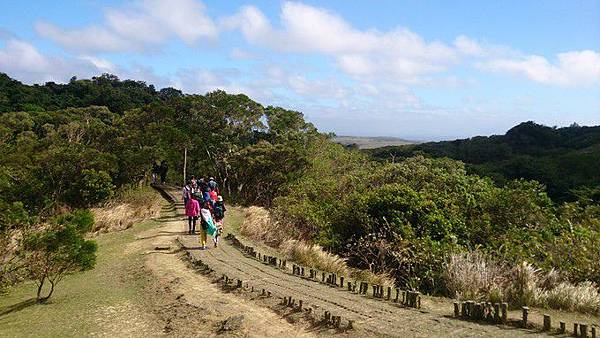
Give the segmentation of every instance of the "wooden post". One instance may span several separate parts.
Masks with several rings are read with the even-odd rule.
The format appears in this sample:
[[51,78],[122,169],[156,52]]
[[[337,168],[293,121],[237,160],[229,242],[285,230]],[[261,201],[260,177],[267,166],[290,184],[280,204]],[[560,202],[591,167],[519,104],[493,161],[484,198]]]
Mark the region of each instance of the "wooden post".
[[559,325],[560,329],[559,327],[559,333],[565,333],[566,331],[566,323],[562,321],[560,321]]
[[575,337],[579,336],[578,335],[578,323],[574,323],[573,326],[573,332]]
[[347,283],[347,287],[348,291],[352,291],[352,283],[348,281]]
[[399,294],[400,292],[399,288],[397,288],[395,289],[396,293],[394,301],[395,302],[397,303],[399,298]]
[[588,336],[588,325],[584,323],[581,323],[580,326],[580,337],[587,338]]
[[549,331],[551,328],[551,319],[550,315],[546,314],[544,314],[543,317],[543,327],[545,331]]
[[461,317],[466,317],[467,315],[467,304],[466,302],[462,302],[461,305]]
[[302,310],[303,308],[303,300],[299,300],[299,310]]
[[526,328],[527,326],[528,318],[528,314],[529,308],[525,306],[523,306],[522,309],[522,327]]
[[454,307],[454,316],[457,317],[459,316],[460,312],[460,306],[459,302],[455,302],[453,303]]
[[340,283],[339,285],[342,289],[344,286],[344,277],[342,276],[340,276]]
[[387,300],[390,300],[391,298],[391,287],[387,287]]
[[506,324],[507,323],[507,319],[508,303],[504,302],[502,303],[501,304],[501,319],[502,323]]
[[493,307],[494,309],[494,320],[496,323],[500,322],[500,305],[499,303],[495,303]]
[[474,311],[471,317],[473,319],[479,320],[481,316],[482,310],[481,302],[480,304],[479,302],[474,304]]
[[592,326],[591,331],[591,336],[592,338],[596,338],[597,337],[596,334],[596,327],[594,326]]
[[183,185],[185,188],[186,183],[186,179],[187,161],[187,147],[184,147],[184,157],[183,174]]
[[325,272],[322,272],[322,282],[325,282],[325,274],[326,276]]

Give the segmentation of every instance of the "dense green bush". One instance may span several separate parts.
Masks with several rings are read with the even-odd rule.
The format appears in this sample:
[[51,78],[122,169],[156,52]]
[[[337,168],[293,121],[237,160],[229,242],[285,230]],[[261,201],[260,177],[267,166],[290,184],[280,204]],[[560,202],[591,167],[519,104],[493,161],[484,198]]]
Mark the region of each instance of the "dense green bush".
[[454,160],[412,157],[397,163],[372,163],[355,150],[347,150],[334,146],[320,145],[308,168],[300,179],[289,186],[287,195],[277,198],[274,212],[278,219],[304,231],[305,237],[347,257],[352,265],[378,272],[386,272],[393,275],[400,286],[415,288],[428,292],[446,293],[443,278],[445,263],[453,253],[478,249],[503,262],[515,266],[524,261],[535,262],[536,266],[548,270],[556,268],[575,283],[586,280],[598,281],[598,250],[594,250],[598,240],[598,216],[595,205],[584,207],[579,203],[557,207],[547,195],[543,186],[535,181],[517,180],[508,182],[502,187],[496,186],[490,179],[468,174],[463,163]]

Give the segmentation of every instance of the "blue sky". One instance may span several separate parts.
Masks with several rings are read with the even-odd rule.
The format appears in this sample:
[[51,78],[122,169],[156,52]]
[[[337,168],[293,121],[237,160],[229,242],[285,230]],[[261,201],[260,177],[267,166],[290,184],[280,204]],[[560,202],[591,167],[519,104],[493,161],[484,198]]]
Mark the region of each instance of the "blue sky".
[[419,1],[415,0],[345,1],[239,1],[157,0],[103,1],[0,1],[0,70],[25,83],[66,82],[72,76],[86,78],[106,72],[154,84],[158,87],[173,86],[190,93],[203,93],[217,89],[246,94],[265,105],[277,105],[301,111],[322,131],[332,131],[342,135],[395,136],[418,140],[445,139],[502,133],[519,122],[530,120],[545,124],[561,126],[576,122],[582,125],[600,125],[600,1]]

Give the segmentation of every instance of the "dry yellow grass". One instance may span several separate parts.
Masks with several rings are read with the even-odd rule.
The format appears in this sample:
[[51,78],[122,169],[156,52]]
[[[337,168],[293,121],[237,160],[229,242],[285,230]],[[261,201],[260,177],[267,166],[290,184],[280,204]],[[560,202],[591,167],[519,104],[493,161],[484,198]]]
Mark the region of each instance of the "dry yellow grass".
[[594,314],[600,314],[600,292],[596,284],[590,281],[574,285],[562,279],[559,273],[555,269],[545,273],[525,261],[511,268],[501,265],[495,261],[491,260],[478,251],[452,255],[446,267],[445,276],[446,286],[456,298],[482,300],[494,302],[507,301],[513,306],[529,305]]
[[268,210],[260,207],[253,206],[246,209],[244,220],[240,226],[240,230],[241,234],[254,240],[259,241],[277,249],[285,255],[287,259],[308,267],[324,271],[335,273],[371,283],[386,286],[394,286],[393,279],[387,275],[383,274],[375,274],[369,271],[353,269],[348,266],[345,259],[339,256],[326,251],[321,246],[314,244],[310,244],[295,238],[301,238],[300,234],[295,234],[293,226],[285,225],[272,219]]
[[95,218],[95,223],[92,232],[96,234],[114,231],[124,230],[141,221],[157,217],[160,215],[163,199],[156,191],[149,187],[143,187],[122,191],[118,197],[111,200],[101,207],[91,209]]

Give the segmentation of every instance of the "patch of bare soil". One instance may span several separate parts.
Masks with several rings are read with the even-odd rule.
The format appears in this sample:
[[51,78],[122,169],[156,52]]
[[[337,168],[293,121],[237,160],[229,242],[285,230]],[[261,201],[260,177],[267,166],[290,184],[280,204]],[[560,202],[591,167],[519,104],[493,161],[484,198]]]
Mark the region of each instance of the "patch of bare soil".
[[128,250],[141,250],[146,254],[145,267],[153,280],[145,301],[160,323],[163,332],[154,334],[165,334],[177,336],[224,336],[265,337],[270,336],[301,337],[314,336],[306,327],[291,324],[274,312],[253,302],[222,290],[209,278],[198,273],[183,260],[175,241],[182,232],[185,224],[181,216],[162,218],[162,226],[147,231],[141,234],[138,241],[132,244]]

